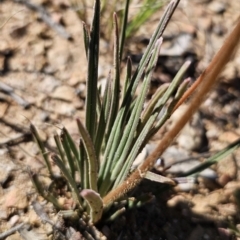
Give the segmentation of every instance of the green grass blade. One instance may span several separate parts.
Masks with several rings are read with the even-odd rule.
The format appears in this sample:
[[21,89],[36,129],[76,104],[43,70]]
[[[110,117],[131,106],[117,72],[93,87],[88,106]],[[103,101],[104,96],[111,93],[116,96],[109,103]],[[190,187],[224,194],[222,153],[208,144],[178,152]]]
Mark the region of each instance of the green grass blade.
[[112,97],[111,106],[109,114],[109,119],[107,123],[106,134],[107,139],[112,129],[112,128],[114,121],[116,118],[119,106],[119,102],[120,84],[120,67],[119,48],[119,40],[118,25],[116,13],[115,12],[113,16],[114,22],[114,71],[113,90]]
[[39,148],[39,150],[40,150],[46,165],[49,172],[51,179],[53,176],[53,174],[50,162],[48,156],[48,152],[45,148],[43,143],[36,128],[33,124],[30,124],[30,130]]
[[98,165],[98,161],[96,157],[94,146],[89,134],[81,122],[80,119],[77,119],[77,123],[83,142],[84,147],[86,152],[88,163],[88,171],[89,185],[91,189],[97,192],[97,181]]
[[[155,125],[154,128],[149,131],[149,138],[151,138],[169,118],[172,114],[174,108],[177,103],[188,87],[189,83],[190,83],[190,79],[187,79],[183,81],[183,82],[179,87],[174,99],[171,102],[167,108],[164,114],[163,115]],[[158,110],[157,113],[159,112]]]
[[123,182],[128,175],[130,171],[131,167],[139,152],[145,139],[155,120],[156,119],[152,116],[144,127],[140,134],[137,134],[138,137],[137,138],[134,142],[134,144],[131,149],[131,151],[120,172],[114,184],[113,188],[117,187],[121,182]]
[[79,160],[80,170],[81,186],[82,189],[88,189],[89,187],[89,179],[88,175],[89,171],[88,167],[88,163],[86,159],[86,154],[83,143],[82,139],[80,139],[79,146],[80,159]]
[[[77,166],[78,171],[80,174],[82,167],[80,163],[80,156],[79,149],[76,145],[71,136],[65,127],[62,130],[66,136],[68,142],[69,148],[73,154],[74,155],[73,164],[74,167]],[[63,159],[61,155],[60,153],[61,158]]]
[[97,93],[97,88],[98,72],[99,50],[99,43],[100,21],[100,0],[95,0],[94,11],[94,15],[90,32],[90,36],[88,54],[88,74],[87,79],[86,110],[86,114],[85,125],[92,139],[94,139],[96,122],[96,115]]
[[75,200],[78,204],[79,205],[79,209],[82,210],[82,199],[80,198],[79,191],[76,184],[69,171],[65,166],[61,160],[56,154],[52,154],[51,158],[59,168],[67,181],[68,182],[72,192],[73,196]]
[[143,113],[141,118],[141,122],[139,128],[140,132],[142,128],[143,128],[150,117],[152,115],[153,111],[157,104],[157,102],[159,102],[162,97],[166,92],[169,86],[169,84],[163,84],[163,85],[159,87],[159,88],[153,96],[151,100],[149,102]]
[[90,39],[90,35],[89,30],[85,22],[83,22],[83,29],[84,43],[86,55],[87,59],[88,57],[88,52]]
[[30,169],[27,169],[28,174],[35,188],[40,195],[49,202],[51,202],[56,208],[60,210],[64,209],[63,206],[61,206],[56,198],[51,194],[43,188],[43,184],[42,183],[39,179],[37,174],[32,172]]
[[164,106],[170,97],[172,96],[173,92],[177,90],[182,80],[182,79],[188,68],[191,63],[190,61],[186,61],[182,66],[172,81],[172,82],[165,93],[164,94],[160,101],[156,104],[155,108],[157,109],[162,106]]
[[132,62],[130,57],[128,57],[127,62],[127,66],[125,79],[123,88],[122,93],[122,98],[123,100],[125,96],[128,88],[130,84],[131,79],[132,67]]
[[104,92],[102,105],[100,113],[98,125],[97,129],[96,138],[94,142],[96,153],[97,158],[99,158],[103,140],[105,135],[105,131],[110,109],[112,97],[112,90],[111,92],[112,85],[111,80],[111,76],[109,73],[109,78],[108,76],[106,87]]
[[66,155],[66,158],[68,163],[72,178],[75,179],[75,162],[71,152],[70,147],[68,140],[68,139],[65,132],[62,129],[60,137],[63,148]]
[[[124,117],[125,108],[121,108],[116,119],[107,143],[107,145],[104,154],[103,162],[101,165],[99,175],[99,186],[100,190],[99,191],[102,196],[102,189],[104,188],[102,185],[102,183],[106,181],[106,179],[110,177],[111,160],[116,151],[117,148],[119,144],[120,140],[122,136],[123,129],[125,116]],[[101,189],[100,187],[101,185]]]
[[129,6],[130,0],[126,0],[125,3],[124,12],[123,16],[121,29],[120,42],[120,48],[119,52],[120,60],[122,59],[123,50],[126,36],[127,23],[128,19]]
[[77,160],[78,158],[79,160],[79,153],[77,148],[71,136],[65,127],[64,126],[62,130],[63,132],[66,136],[70,149]]
[[164,6],[164,1],[149,0],[145,0],[141,7],[139,11],[127,26],[126,34],[126,38],[130,37],[131,36],[139,29],[141,25],[147,21],[155,12],[163,6]]
[[61,141],[60,137],[56,132],[54,135],[54,139],[59,153],[61,158],[61,159],[66,166],[67,162],[63,147]]
[[202,171],[208,168],[212,165],[218,162],[226,157],[238,148],[240,147],[240,139],[237,140],[228,146],[224,149],[208,159],[204,162],[190,170],[184,173],[180,174],[180,177],[183,177],[192,175],[197,174]]

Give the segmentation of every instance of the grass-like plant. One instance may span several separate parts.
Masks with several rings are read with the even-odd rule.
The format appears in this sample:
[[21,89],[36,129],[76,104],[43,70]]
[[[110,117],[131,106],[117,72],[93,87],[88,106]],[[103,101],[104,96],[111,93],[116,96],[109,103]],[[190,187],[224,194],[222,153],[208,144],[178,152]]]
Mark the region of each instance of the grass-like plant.
[[[63,127],[60,135],[55,134],[54,138],[57,146],[57,152],[49,154],[38,134],[36,128],[31,124],[31,130],[43,156],[51,179],[53,183],[52,191],[45,191],[37,174],[30,174],[37,191],[48,201],[52,202],[57,210],[70,210],[70,216],[75,216],[86,223],[94,224],[105,218],[112,219],[124,211],[124,207],[117,208],[115,202],[124,199],[128,205],[127,194],[138,185],[144,177],[157,181],[161,184],[177,184],[174,180],[150,172],[157,160],[198,108],[205,97],[216,81],[218,75],[236,48],[240,31],[240,22],[207,69],[189,89],[189,79],[182,80],[190,62],[185,62],[170,84],[161,86],[154,95],[145,108],[143,107],[148,92],[152,74],[157,63],[158,57],[162,42],[162,35],[179,1],[175,0],[170,2],[150,40],[148,45],[136,70],[132,75],[131,59],[129,58],[126,65],[126,74],[123,88],[120,96],[120,62],[126,30],[126,24],[123,24],[121,38],[119,32],[118,23],[116,14],[113,15],[114,31],[114,71],[109,77],[102,97],[97,86],[98,74],[99,41],[100,23],[100,0],[95,0],[94,14],[90,31],[84,23],[83,27],[86,53],[88,64],[85,124],[78,118],[75,124],[79,131],[79,142],[75,143],[67,129]],[[134,170],[131,170],[132,164],[145,145],[151,138],[163,125],[179,105],[193,93],[193,96],[185,113],[171,130],[167,132],[154,152]],[[73,207],[68,207],[60,202],[53,188],[57,188],[58,177],[52,169],[52,161],[58,166],[67,185],[71,192],[74,203]],[[191,175],[208,167],[240,145],[240,141],[236,141],[222,152],[197,168],[183,175]],[[96,238],[95,233],[90,233]],[[126,7],[125,12],[129,11]]]

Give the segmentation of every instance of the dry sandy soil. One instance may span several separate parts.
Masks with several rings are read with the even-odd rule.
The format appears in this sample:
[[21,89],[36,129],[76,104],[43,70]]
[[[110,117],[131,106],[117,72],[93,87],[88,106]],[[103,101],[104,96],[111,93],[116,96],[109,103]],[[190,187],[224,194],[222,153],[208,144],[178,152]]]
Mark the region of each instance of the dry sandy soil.
[[[70,8],[67,0],[31,0],[32,3],[42,6],[48,11],[50,19],[59,27],[57,31],[48,25],[41,14],[14,0],[0,1],[0,175],[0,234],[21,223],[25,223],[21,229],[5,239],[11,240],[18,239],[52,239],[52,226],[48,223],[44,223],[33,209],[34,200],[43,205],[44,210],[52,221],[56,221],[56,214],[50,204],[46,204],[41,197],[37,196],[26,171],[27,166],[36,172],[44,166],[35,143],[33,143],[29,128],[30,121],[38,128],[44,140],[48,140],[49,146],[53,146],[53,132],[64,125],[74,137],[78,137],[74,118],[79,117],[84,120],[85,78],[87,68],[82,38],[82,25],[74,9]],[[109,239],[166,239],[170,240],[185,239],[191,240],[202,239],[238,239],[232,231],[235,227],[240,230],[240,218],[236,191],[240,188],[240,149],[231,155],[213,167],[208,174],[198,177],[197,182],[186,191],[181,187],[164,191],[158,184],[145,180],[136,191],[135,195],[150,192],[155,196],[154,200],[141,208],[130,211],[112,223],[97,226]],[[188,73],[194,80],[203,71],[219,48],[239,17],[240,1],[214,0],[182,0],[164,35],[164,43],[157,68],[152,81],[150,96],[158,86],[165,82],[170,82],[184,60],[191,59],[193,63]],[[174,161],[191,158],[183,168],[191,168],[192,160],[201,161],[215,152],[220,150],[240,137],[240,52],[237,52],[221,75],[219,84],[204,103],[196,116],[164,156],[165,161]],[[125,48],[125,56],[131,55],[135,67],[141,56],[162,12],[160,9],[146,24],[142,26],[128,42]],[[99,81],[104,82],[112,64],[111,60],[112,42],[106,26],[108,16],[103,16],[104,31],[102,33],[100,55]],[[129,14],[134,15],[142,1],[132,1]],[[89,20],[92,13],[91,7],[86,9]],[[162,133],[158,133],[151,146],[157,142]]]

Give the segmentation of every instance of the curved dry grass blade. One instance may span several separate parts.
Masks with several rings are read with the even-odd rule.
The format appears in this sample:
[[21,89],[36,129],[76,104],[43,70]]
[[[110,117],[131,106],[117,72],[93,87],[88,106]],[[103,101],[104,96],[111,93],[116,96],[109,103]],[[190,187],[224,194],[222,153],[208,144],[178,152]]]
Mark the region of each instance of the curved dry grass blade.
[[148,171],[147,171],[145,175],[141,177],[144,177],[146,179],[157,182],[167,184],[174,185],[172,186],[176,185],[176,182],[172,180],[172,179],[158,174]]
[[[198,108],[214,85],[217,81],[217,78],[229,60],[232,54],[235,52],[240,41],[239,37],[240,35],[240,19],[237,24],[237,25],[226,40],[222,47],[213,59],[206,70],[201,74],[198,89],[190,102],[190,103],[183,115],[170,131],[166,133],[161,141],[155,150],[145,161],[140,167],[140,172],[145,173],[153,167],[156,161],[171,143],[176,136],[184,126]],[[139,173],[139,170],[136,170],[130,175],[128,179],[115,189],[110,192],[103,200],[105,205],[108,205],[128,192],[138,185],[142,179]]]
[[90,208],[90,221],[94,224],[100,220],[102,216],[103,210],[103,203],[102,199],[98,193],[90,189],[85,189],[81,191],[80,194],[87,202]]

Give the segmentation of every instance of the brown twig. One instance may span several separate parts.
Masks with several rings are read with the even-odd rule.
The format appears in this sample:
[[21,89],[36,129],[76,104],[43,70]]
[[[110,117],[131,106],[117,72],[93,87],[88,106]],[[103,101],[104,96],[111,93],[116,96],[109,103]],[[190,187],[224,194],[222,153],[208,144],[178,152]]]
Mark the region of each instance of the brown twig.
[[167,132],[152,154],[148,157],[140,167],[136,170],[119,186],[113,190],[102,199],[106,207],[107,206],[124,195],[131,190],[137,186],[141,181],[143,177],[142,177],[148,170],[152,169],[156,161],[171,143],[173,140],[199,107],[209,92],[217,81],[217,77],[221,72],[230,59],[230,58],[237,48],[240,41],[240,19],[236,26],[224,43],[222,47],[219,51],[215,56],[212,61],[204,72],[199,77],[196,84],[193,89],[196,89],[198,87],[188,106],[184,113],[177,123],[173,127],[172,129]]

